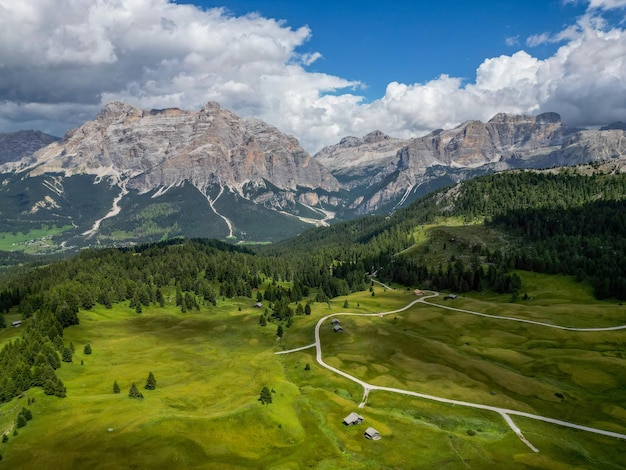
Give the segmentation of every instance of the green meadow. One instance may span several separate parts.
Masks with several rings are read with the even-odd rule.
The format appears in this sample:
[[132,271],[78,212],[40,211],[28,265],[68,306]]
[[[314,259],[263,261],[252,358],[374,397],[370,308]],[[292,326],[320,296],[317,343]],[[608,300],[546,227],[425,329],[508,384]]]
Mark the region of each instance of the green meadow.
[[39,229],[32,230],[27,233],[22,233],[0,232],[0,251],[20,251],[31,254],[54,251],[59,245],[51,239],[53,237],[71,229],[71,226],[65,226],[58,228],[54,226],[52,227],[43,227]]
[[[120,304],[109,310],[101,306],[79,313],[80,324],[64,331],[65,344],[72,343],[76,350],[71,364],[64,363],[57,373],[67,388],[67,398],[49,397],[37,388],[0,407],[0,429],[8,433],[9,441],[0,445],[0,469],[118,469],[122,468],[213,469],[268,468],[272,469],[467,468],[564,468],[622,469],[626,441],[523,418],[512,418],[540,453],[530,451],[498,414],[380,391],[371,391],[366,407],[358,409],[364,390],[358,385],[319,366],[313,348],[279,356],[273,353],[312,344],[316,322],[324,315],[343,312],[371,313],[399,309],[415,299],[412,290],[374,287],[374,294],[363,292],[312,305],[311,316],[296,316],[281,340],[276,337],[276,325],[259,326],[259,311],[250,299],[220,300],[217,307],[203,307],[199,312],[183,313],[173,306],[145,308],[142,314]],[[340,317],[344,332],[333,333],[329,322],[322,324],[321,336],[324,361],[368,382],[449,398],[516,409],[626,434],[626,331],[584,333],[563,331],[527,324],[490,319],[419,304],[406,311],[382,317]],[[520,273],[530,299],[510,304],[508,296],[474,294],[444,301],[442,296],[430,300],[447,306],[576,327],[625,325],[626,306],[594,300],[588,289],[566,277]],[[23,405],[31,409],[35,418],[13,435],[14,420]],[[366,419],[360,426],[345,427],[341,420],[354,410]],[[264,385],[273,391],[271,404],[262,405],[258,398]],[[19,334],[19,327],[0,331],[0,345]],[[383,438],[377,442],[362,436],[367,426],[375,427]],[[157,378],[156,390],[143,389],[150,371]],[[145,398],[131,399],[127,394],[134,382]],[[113,394],[113,382],[117,381],[122,393]],[[92,354],[84,355],[84,344],[91,344]]]

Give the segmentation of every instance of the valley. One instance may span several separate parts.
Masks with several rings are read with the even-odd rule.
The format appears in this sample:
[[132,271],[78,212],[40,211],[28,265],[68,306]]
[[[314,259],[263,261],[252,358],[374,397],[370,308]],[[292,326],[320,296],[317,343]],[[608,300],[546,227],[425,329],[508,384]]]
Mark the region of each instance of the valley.
[[[0,213],[13,224],[1,235],[0,312],[0,420],[2,465],[18,468],[238,468],[584,468],[619,469],[625,446],[626,328],[625,217],[626,180],[622,157],[571,167],[493,172],[497,168],[429,160],[423,147],[439,152],[453,140],[465,159],[495,158],[462,145],[468,132],[506,142],[506,126],[573,137],[554,115],[530,119],[501,116],[486,125],[476,122],[426,140],[399,141],[378,133],[339,144],[337,180],[300,150],[296,142],[256,120],[243,120],[213,104],[196,114],[173,109],[150,113],[117,103],[80,131],[90,135],[55,142],[1,175]],[[175,137],[182,150],[177,158],[154,146],[144,160],[126,159],[143,148],[142,132],[173,132],[175,120],[200,147]],[[202,171],[203,166],[229,154],[229,181]],[[374,201],[384,201],[393,186],[397,192],[379,216],[354,217]],[[366,175],[342,166],[365,147]],[[344,417],[359,412],[364,424],[344,427]],[[82,171],[61,169],[67,161],[81,161]],[[392,147],[405,169],[394,171]],[[380,440],[365,439],[364,431],[372,427]],[[251,167],[260,179],[240,180]],[[535,160],[515,157],[514,165]],[[33,417],[24,427],[26,409]]]
[[626,470],[626,0],[563,0],[548,2],[337,2],[166,0],[0,0],[0,470],[340,470]]
[[[314,303],[311,316],[298,316],[281,340],[276,337],[275,328],[259,326],[253,303],[243,297],[218,302],[217,306],[183,314],[173,305],[146,309],[139,315],[124,305],[108,310],[100,306],[80,313],[81,324],[67,328],[63,339],[77,347],[73,362],[58,369],[69,394],[64,400],[47,396],[36,388],[0,408],[0,425],[10,428],[12,412],[24,399],[36,399],[31,407],[35,418],[3,447],[4,462],[15,468],[35,468],[44,462],[57,468],[72,468],[77,465],[101,468],[148,464],[155,467],[285,468],[306,465],[351,468],[396,468],[417,460],[426,466],[536,468],[554,468],[560,465],[619,469],[624,448],[621,394],[624,366],[619,351],[626,338],[625,331],[552,333],[543,326],[490,319],[441,309],[451,303],[434,297],[437,307],[415,297],[412,291],[374,287],[375,297],[364,291],[321,304]],[[534,301],[511,307],[506,298],[484,300],[477,296],[456,299],[455,307],[513,315],[518,318],[588,328],[590,311],[601,311],[600,328],[615,326],[626,318],[618,304],[598,303],[567,278],[549,280],[558,291],[539,290],[545,276],[528,274]],[[324,347],[324,362],[336,369],[346,371],[369,384],[364,402],[362,387],[317,365],[314,348],[274,355],[310,343],[315,328]],[[364,427],[344,427],[341,420],[361,404],[366,426],[374,426],[381,434],[382,440],[373,443],[361,437]],[[536,414],[610,432],[608,437],[522,417]],[[143,401],[128,399],[127,390],[132,381],[142,386],[150,370],[156,375],[157,389],[143,392]],[[538,453],[525,445],[494,410],[503,407]],[[274,390],[272,404],[262,405],[256,400],[263,385]],[[345,331],[334,334],[325,318],[339,317]],[[344,315],[343,299],[353,307],[347,311],[371,318]],[[454,406],[470,401],[483,410]],[[432,402],[433,395],[447,398],[451,404]],[[111,391],[115,380],[123,390],[118,396]],[[82,345],[89,343],[94,352],[83,355]],[[399,390],[420,391],[412,395],[398,395]],[[395,310],[381,317],[379,311]]]

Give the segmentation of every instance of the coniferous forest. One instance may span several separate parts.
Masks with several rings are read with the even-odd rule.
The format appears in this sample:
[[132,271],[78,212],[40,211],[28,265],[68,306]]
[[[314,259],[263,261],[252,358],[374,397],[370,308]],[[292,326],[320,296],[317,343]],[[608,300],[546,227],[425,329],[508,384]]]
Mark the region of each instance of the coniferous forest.
[[[261,321],[273,321],[288,328],[294,315],[310,312],[309,305],[289,306],[314,293],[318,303],[369,287],[369,274],[383,281],[438,290],[516,292],[523,288],[513,269],[574,275],[579,281],[592,283],[598,298],[626,299],[626,213],[625,208],[626,176],[603,174],[582,175],[570,169],[559,172],[509,172],[482,177],[426,196],[409,207],[386,216],[373,216],[305,232],[300,236],[269,247],[249,249],[213,240],[174,240],[122,249],[85,250],[73,258],[32,266],[24,265],[6,271],[0,279],[0,313],[16,312],[29,321],[22,338],[7,344],[0,352],[0,402],[5,402],[32,387],[43,387],[45,393],[63,397],[67,391],[55,372],[66,358],[63,328],[79,323],[79,310],[89,310],[97,303],[109,308],[124,301],[139,314],[145,307],[173,302],[184,312],[215,305],[217,298],[247,297],[269,303]],[[435,224],[453,216],[467,223],[486,223],[488,227],[508,232],[518,242],[505,252],[477,245],[471,247],[470,260],[458,258],[434,265],[427,256],[401,252],[414,245],[413,230],[426,224]],[[266,280],[272,280],[263,293],[257,290]],[[165,298],[164,289],[175,292],[175,298]],[[0,314],[0,328],[8,326]],[[277,282],[289,282],[288,288]]]

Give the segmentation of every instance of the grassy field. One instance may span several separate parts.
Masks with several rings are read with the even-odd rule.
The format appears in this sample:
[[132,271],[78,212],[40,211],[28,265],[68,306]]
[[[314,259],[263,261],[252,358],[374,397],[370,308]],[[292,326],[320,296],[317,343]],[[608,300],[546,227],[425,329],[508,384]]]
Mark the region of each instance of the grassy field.
[[[278,357],[273,352],[312,344],[315,323],[324,315],[345,311],[366,313],[398,309],[416,298],[406,289],[387,290],[376,285],[374,297],[366,291],[313,306],[312,316],[298,316],[281,341],[276,338],[276,325],[258,326],[259,313],[250,299],[221,300],[215,308],[183,314],[172,306],[145,309],[141,315],[122,305],[110,310],[100,307],[80,313],[80,325],[65,329],[65,341],[76,346],[75,360],[58,371],[69,392],[64,399],[49,397],[37,388],[0,407],[0,428],[9,432],[9,442],[0,444],[0,469],[219,468],[325,469],[414,468],[580,468],[623,469],[624,441],[515,417],[516,423],[540,452],[532,453],[497,414],[377,391],[371,393],[366,408],[358,410],[363,388],[317,365],[314,348]],[[341,317],[344,332],[336,335],[326,323],[322,329],[323,356],[328,363],[369,382],[446,397],[523,410],[626,434],[626,395],[625,332],[576,333],[478,317],[419,304],[408,311],[383,317]],[[521,273],[531,300],[510,304],[507,296],[474,295],[446,301],[446,305],[500,315],[514,316],[573,326],[607,326],[626,323],[626,307],[594,301],[588,290],[566,278]],[[30,397],[34,419],[14,437],[11,431],[17,413]],[[341,420],[354,410],[366,418],[361,426],[344,427]],[[273,390],[273,404],[263,405],[257,400],[263,385]],[[369,441],[362,436],[366,426],[374,426],[382,435],[381,441]],[[128,399],[128,389],[134,381],[144,396],[143,400]],[[149,372],[155,373],[157,390],[143,390]],[[17,328],[0,331],[0,344],[19,333]],[[85,356],[83,346],[89,342],[94,353]],[[112,394],[114,380],[120,385],[121,394]]]
[[43,228],[36,230],[32,230],[26,234],[20,233],[0,232],[0,251],[22,251],[26,253],[33,254],[53,250],[57,248],[57,244],[52,241],[52,237],[70,229],[72,226],[65,226],[63,227]]

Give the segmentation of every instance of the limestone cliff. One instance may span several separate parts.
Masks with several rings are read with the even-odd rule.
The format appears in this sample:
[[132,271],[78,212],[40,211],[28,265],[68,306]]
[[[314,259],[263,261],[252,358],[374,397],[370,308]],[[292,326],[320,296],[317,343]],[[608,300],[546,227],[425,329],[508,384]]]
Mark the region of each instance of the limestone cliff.
[[[449,130],[436,130],[425,136],[409,140],[393,139],[378,133],[369,134],[362,139],[350,137],[342,140],[339,144],[321,150],[315,158],[330,168],[335,176],[350,189],[353,196],[349,202],[349,208],[359,215],[379,210],[392,210],[438,186],[449,184],[477,174],[514,168],[540,168],[578,164],[626,156],[626,132],[617,124],[598,130],[581,130],[568,127],[556,113],[545,113],[537,116],[515,115],[500,113],[487,122],[469,121]],[[381,136],[372,144],[367,137],[372,135]]]
[[340,187],[328,170],[312,159],[300,146],[297,140],[258,120],[241,118],[215,103],[210,103],[197,112],[172,109],[146,111],[123,103],[110,103],[98,114],[97,118],[70,132],[60,141],[37,152],[24,164],[31,169],[31,176],[45,173],[88,174],[111,178],[116,181],[127,180],[127,188],[137,190],[141,193],[154,189],[181,185],[185,180],[203,190],[213,185],[226,186],[240,194],[247,185],[265,186],[267,182],[279,189],[295,191],[299,187],[334,192]]

